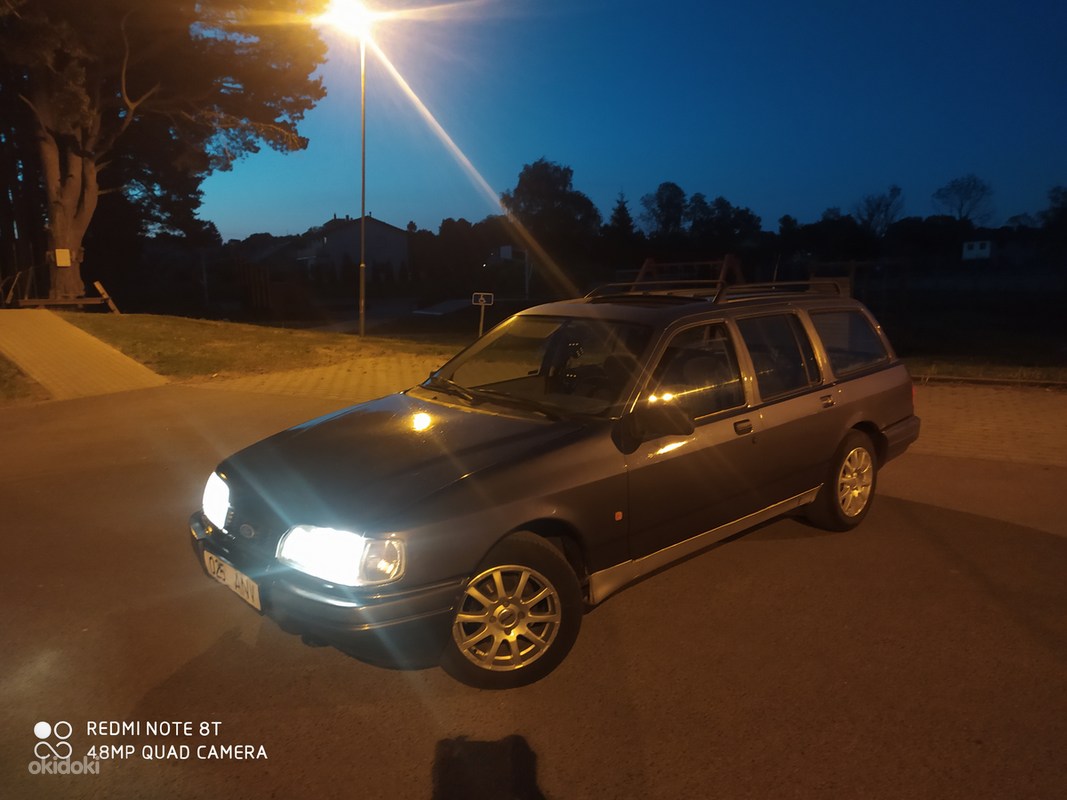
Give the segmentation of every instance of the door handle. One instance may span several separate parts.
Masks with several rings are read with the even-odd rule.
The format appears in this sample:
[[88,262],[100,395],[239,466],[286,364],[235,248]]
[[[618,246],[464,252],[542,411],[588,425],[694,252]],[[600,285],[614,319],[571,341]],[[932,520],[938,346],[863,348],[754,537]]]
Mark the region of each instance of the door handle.
[[734,422],[734,430],[739,435],[745,435],[751,433],[753,430],[752,420],[746,419]]
[[820,400],[824,408],[830,408],[836,405],[836,402],[832,395],[825,395],[820,397]]

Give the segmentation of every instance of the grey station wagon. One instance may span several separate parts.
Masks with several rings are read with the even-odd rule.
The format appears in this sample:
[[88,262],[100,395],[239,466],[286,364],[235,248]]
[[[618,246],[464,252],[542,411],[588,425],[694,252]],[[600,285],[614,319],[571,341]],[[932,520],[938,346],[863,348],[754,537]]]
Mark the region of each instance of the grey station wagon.
[[511,688],[540,679],[560,664],[576,640],[585,609],[645,575],[773,518],[799,509],[814,525],[844,531],[861,523],[871,507],[878,469],[918,438],[910,377],[868,309],[827,283],[641,285],[605,288],[586,298],[537,306],[510,317],[411,390],[364,403],[283,431],[224,460],[208,478],[201,509],[190,519],[194,546],[204,570],[286,629],[333,643],[366,658],[438,663],[459,681],[482,688]]

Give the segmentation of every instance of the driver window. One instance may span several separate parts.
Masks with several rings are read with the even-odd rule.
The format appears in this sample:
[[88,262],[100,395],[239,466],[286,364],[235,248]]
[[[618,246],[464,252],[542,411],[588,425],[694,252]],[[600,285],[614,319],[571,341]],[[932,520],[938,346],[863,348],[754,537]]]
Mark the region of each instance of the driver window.
[[678,333],[670,342],[653,374],[653,393],[659,397],[676,402],[694,419],[744,405],[745,401],[740,372],[732,343],[724,325],[717,323],[687,329]]

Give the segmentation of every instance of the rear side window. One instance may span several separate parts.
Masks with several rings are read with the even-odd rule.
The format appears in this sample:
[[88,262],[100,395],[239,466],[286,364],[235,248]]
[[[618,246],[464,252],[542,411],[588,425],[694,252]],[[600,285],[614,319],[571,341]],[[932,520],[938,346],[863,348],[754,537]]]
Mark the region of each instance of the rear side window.
[[835,374],[842,375],[874,366],[888,361],[889,357],[883,341],[866,315],[854,310],[811,313],[811,320],[821,340]]
[[751,356],[761,397],[767,399],[801,390],[820,383],[819,371],[810,340],[799,320],[792,314],[771,315],[739,319],[737,324]]

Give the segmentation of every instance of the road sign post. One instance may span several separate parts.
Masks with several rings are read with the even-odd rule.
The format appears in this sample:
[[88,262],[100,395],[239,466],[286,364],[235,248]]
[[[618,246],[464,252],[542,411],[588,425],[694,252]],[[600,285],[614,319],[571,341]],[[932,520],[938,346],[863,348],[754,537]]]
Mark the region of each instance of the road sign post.
[[490,292],[475,292],[472,296],[472,304],[480,307],[479,325],[478,334],[479,339],[483,335],[485,312],[486,307],[494,304],[494,294]]

